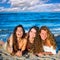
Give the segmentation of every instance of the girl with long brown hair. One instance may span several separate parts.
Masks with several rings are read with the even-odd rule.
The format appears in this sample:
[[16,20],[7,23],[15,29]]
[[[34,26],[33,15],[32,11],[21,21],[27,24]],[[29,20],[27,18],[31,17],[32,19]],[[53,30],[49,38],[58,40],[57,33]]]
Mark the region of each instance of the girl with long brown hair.
[[28,33],[27,42],[27,48],[28,52],[33,53],[35,55],[36,55],[40,52],[42,52],[41,48],[40,50],[41,47],[40,42],[41,44],[39,37],[39,33],[38,35],[39,31],[39,27],[34,26],[32,27],[31,27]]
[[13,33],[8,40],[7,44],[7,48],[8,52],[10,52],[11,55],[22,56],[22,54],[26,47],[27,40],[25,38],[25,31],[22,25],[17,25],[19,26],[16,26],[13,32]]

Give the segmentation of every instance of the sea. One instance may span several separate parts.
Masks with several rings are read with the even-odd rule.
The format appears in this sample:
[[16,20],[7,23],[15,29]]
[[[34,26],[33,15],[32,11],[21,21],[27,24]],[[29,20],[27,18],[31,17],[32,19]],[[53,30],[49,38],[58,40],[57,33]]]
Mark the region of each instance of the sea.
[[38,26],[40,28],[42,26],[47,26],[54,35],[55,36],[58,48],[60,49],[60,12],[0,12],[0,40],[3,40],[5,43],[11,34],[12,34],[15,27],[20,24],[23,25],[24,28],[27,33],[31,27],[34,26]]

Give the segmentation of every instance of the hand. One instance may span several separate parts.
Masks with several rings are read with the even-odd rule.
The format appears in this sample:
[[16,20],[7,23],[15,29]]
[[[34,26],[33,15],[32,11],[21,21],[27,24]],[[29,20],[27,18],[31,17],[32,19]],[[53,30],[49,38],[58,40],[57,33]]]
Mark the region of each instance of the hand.
[[41,53],[36,54],[40,57],[44,55]]
[[47,55],[53,55],[52,52],[45,52],[42,54]]
[[12,53],[12,47],[9,47],[8,45],[7,50],[9,53]]
[[21,51],[17,51],[17,53],[15,55],[19,57],[22,56],[22,52]]

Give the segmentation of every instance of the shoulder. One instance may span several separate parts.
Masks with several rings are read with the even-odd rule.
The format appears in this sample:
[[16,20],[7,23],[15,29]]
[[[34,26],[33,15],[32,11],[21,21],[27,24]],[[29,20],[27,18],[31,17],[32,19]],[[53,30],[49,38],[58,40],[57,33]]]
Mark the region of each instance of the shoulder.
[[10,41],[14,40],[13,39],[13,34],[11,34],[11,36],[9,38]]
[[27,39],[25,37],[23,40],[24,43],[27,43]]
[[8,38],[11,39],[13,38],[13,34],[10,34],[12,35]]
[[12,45],[13,41],[13,34],[11,34],[11,36],[7,39],[9,40],[9,44]]

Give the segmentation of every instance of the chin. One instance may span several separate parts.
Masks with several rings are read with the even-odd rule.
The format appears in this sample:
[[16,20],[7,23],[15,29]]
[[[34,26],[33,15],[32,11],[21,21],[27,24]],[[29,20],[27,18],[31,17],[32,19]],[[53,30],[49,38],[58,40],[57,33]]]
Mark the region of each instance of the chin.
[[44,41],[46,39],[41,39]]

